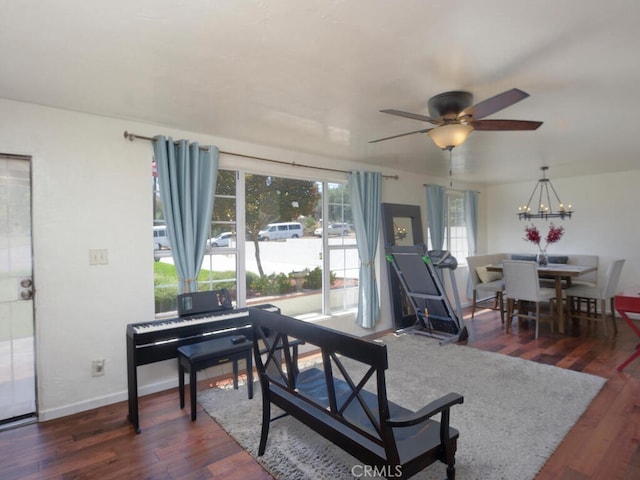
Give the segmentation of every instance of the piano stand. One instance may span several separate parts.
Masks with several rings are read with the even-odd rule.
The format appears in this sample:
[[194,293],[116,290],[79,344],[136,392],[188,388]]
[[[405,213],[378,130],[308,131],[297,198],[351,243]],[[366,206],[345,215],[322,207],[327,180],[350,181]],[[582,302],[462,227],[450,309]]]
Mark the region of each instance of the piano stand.
[[182,346],[178,348],[180,409],[184,408],[184,373],[189,373],[190,387],[191,420],[196,421],[197,371],[229,362],[233,362],[233,381],[234,389],[238,389],[238,361],[243,359],[246,361],[248,396],[249,400],[253,398],[253,386],[252,341],[242,335],[228,336],[194,344]]

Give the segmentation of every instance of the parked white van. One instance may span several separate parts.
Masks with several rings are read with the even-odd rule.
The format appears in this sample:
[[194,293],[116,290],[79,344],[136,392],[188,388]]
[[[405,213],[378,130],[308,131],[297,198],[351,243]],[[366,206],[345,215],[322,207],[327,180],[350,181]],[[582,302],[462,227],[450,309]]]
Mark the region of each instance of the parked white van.
[[163,248],[170,248],[169,240],[167,235],[166,226],[153,226],[154,249],[159,250]]
[[273,223],[268,225],[265,229],[260,231],[258,235],[258,240],[275,240],[293,238],[301,238],[303,235],[303,231],[302,224],[298,222],[286,222],[282,223]]

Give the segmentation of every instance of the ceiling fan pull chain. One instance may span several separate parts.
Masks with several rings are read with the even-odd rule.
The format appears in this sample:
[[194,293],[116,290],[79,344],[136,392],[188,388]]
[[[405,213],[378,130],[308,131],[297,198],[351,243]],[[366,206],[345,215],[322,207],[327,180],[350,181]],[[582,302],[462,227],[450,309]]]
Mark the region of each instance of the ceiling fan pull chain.
[[449,166],[450,188],[453,188],[452,173],[452,149],[449,149]]

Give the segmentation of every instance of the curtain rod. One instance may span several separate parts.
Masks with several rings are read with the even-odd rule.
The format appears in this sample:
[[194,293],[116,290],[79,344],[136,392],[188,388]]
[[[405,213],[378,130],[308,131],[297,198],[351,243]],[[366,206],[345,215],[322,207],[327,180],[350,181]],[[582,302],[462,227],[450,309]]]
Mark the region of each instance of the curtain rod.
[[[293,162],[287,162],[249,155],[230,152],[220,150],[219,153],[222,154],[232,155],[245,158],[250,159],[297,167],[307,168],[335,172],[349,174],[353,172],[344,170],[313,166],[306,165]],[[124,132],[124,138],[132,141],[139,139],[151,141],[155,138],[143,136],[125,131]],[[382,175],[383,178],[395,179],[399,179],[399,175]],[[204,147],[200,147],[201,149],[205,149]]]
[[[453,191],[465,193],[463,192],[468,191],[472,191],[476,193],[480,194],[481,192],[474,190],[468,190],[458,189],[451,187],[444,186],[445,189]],[[433,185],[435,186],[439,186],[441,185],[431,184],[423,184],[424,188],[425,187]]]

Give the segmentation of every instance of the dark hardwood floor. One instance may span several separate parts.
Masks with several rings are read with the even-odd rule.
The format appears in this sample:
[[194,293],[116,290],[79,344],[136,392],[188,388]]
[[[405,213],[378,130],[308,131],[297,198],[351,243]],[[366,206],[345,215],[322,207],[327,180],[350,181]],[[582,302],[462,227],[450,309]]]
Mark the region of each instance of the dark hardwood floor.
[[[3,480],[26,479],[270,479],[269,475],[199,407],[197,422],[191,422],[188,408],[179,410],[177,388],[140,399],[142,434],[136,435],[126,419],[127,407],[125,402],[51,421],[0,432],[0,476]],[[561,335],[549,333],[547,325],[542,323],[540,338],[534,341],[534,324],[515,324],[509,335],[503,333],[498,313],[483,309],[472,322],[466,315],[470,337],[465,343],[470,347],[602,376],[608,379],[607,383],[537,476],[539,480],[640,479],[640,358],[620,373],[615,368],[633,352],[639,341],[619,318],[618,334],[605,339],[600,325],[580,324],[580,331]],[[214,381],[205,379],[199,388],[205,388]]]

